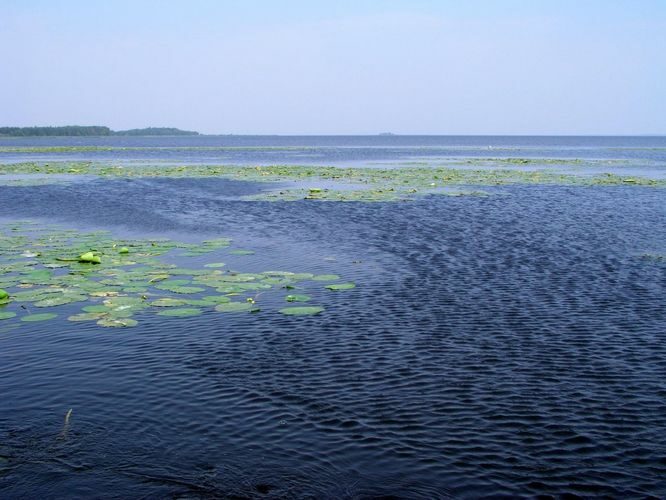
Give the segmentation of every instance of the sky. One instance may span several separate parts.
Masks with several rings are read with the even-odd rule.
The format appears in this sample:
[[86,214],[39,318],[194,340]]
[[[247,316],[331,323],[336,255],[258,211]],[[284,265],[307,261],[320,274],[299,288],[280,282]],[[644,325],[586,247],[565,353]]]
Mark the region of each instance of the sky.
[[65,125],[106,125],[114,129],[167,126],[218,134],[430,134],[621,135],[666,134],[666,0],[382,0],[275,0],[0,0],[0,126]]

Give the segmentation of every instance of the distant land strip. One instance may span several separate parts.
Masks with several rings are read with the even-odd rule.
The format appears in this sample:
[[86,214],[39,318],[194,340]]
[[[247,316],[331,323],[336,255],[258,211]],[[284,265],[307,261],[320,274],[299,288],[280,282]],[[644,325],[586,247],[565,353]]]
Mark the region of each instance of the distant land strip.
[[186,131],[175,128],[167,127],[150,127],[146,128],[115,131],[105,126],[52,126],[38,127],[0,127],[0,136],[13,137],[54,136],[188,136],[199,135],[199,133],[194,131]]

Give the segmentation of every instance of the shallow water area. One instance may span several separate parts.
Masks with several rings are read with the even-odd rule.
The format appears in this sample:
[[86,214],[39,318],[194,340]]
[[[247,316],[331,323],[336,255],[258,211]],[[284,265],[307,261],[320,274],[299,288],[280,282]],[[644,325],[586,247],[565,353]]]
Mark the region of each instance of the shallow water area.
[[[423,196],[404,202],[247,201],[275,185],[214,178],[103,178],[90,181],[38,186],[0,186],[0,197],[13,211],[2,214],[1,227],[26,218],[40,227],[110,231],[113,238],[171,240],[196,244],[213,238],[231,238],[230,246],[188,257],[186,247],[160,257],[180,267],[253,273],[276,269],[340,277],[338,283],[355,282],[354,289],[332,291],[325,281],[302,281],[293,289],[273,289],[257,297],[260,313],[224,313],[208,307],[198,316],[167,317],[142,309],[133,328],[102,328],[94,323],[66,321],[81,305],[71,304],[46,308],[60,317],[43,323],[0,320],[0,497],[336,498],[420,498],[561,495],[634,498],[666,496],[666,381],[666,259],[666,207],[663,189],[630,185],[604,186],[518,185],[483,187],[491,196]],[[311,316],[288,316],[278,311],[288,306],[323,306],[324,312]],[[287,302],[286,295],[309,295],[308,302]],[[255,252],[234,255],[234,248]]]

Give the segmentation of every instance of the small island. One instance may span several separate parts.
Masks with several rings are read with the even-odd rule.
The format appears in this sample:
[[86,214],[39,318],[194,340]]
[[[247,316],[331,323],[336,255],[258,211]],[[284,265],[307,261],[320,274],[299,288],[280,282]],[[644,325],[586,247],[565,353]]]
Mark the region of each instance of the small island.
[[56,136],[191,136],[200,135],[198,132],[181,130],[177,128],[167,127],[153,127],[115,131],[105,126],[82,126],[74,125],[72,126],[44,126],[22,127],[0,127],[0,136],[13,137]]

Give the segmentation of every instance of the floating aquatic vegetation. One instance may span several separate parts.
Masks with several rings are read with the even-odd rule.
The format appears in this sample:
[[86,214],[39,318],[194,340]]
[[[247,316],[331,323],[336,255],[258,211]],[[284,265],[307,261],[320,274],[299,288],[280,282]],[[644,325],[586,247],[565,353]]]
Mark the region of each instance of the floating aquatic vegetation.
[[202,314],[202,310],[197,308],[169,308],[171,309],[166,309],[157,313],[157,314],[161,316],[184,317],[196,316]]
[[44,321],[56,318],[58,314],[52,313],[42,313],[38,314],[32,314],[21,317],[21,321],[26,322],[37,322]]
[[235,255],[251,255],[255,253],[254,251],[241,249],[238,249],[230,251],[230,254]]
[[339,284],[331,284],[326,286],[327,289],[335,291],[339,291],[352,289],[356,287],[357,286],[353,283],[343,283]]
[[[339,275],[330,274],[318,275],[279,270],[250,273],[227,269],[222,262],[205,263],[202,268],[181,267],[161,261],[157,258],[184,249],[198,254],[221,250],[232,244],[227,238],[203,241],[200,245],[162,240],[137,240],[115,239],[107,232],[84,233],[51,227],[42,227],[26,222],[14,222],[0,226],[0,304],[0,319],[27,322],[47,321],[60,317],[57,313],[36,313],[35,308],[64,309],[70,322],[93,322],[102,327],[129,327],[137,325],[139,316],[149,310],[160,316],[185,317],[201,314],[207,309],[224,313],[260,311],[260,295],[271,290],[292,289],[308,281],[334,281],[340,279]],[[289,302],[305,302],[311,300],[308,294],[291,294],[284,299]],[[297,309],[283,314],[300,315]],[[243,256],[250,251],[239,251]]]
[[122,318],[106,317],[101,319],[96,323],[100,326],[107,327],[132,327],[137,325],[139,323],[135,320],[130,318]]
[[312,299],[309,295],[299,294],[295,294],[293,295],[287,295],[284,299],[288,302],[306,302]]
[[248,302],[230,302],[226,303],[223,303],[216,306],[215,310],[219,312],[223,312],[227,313],[232,312],[258,312],[260,309],[253,304]]
[[[606,173],[587,175],[584,168],[589,165],[597,169],[607,165],[609,161],[541,158],[475,158],[462,161],[458,159],[439,166],[424,166],[417,164],[392,168],[352,168],[281,165],[251,167],[227,165],[128,165],[118,166],[87,162],[31,162],[0,165],[0,172],[7,174],[39,174],[65,176],[82,175],[124,178],[147,177],[187,177],[191,178],[216,177],[257,182],[295,182],[300,184],[242,198],[248,200],[291,201],[303,200],[326,201],[404,201],[427,195],[460,196],[478,196],[486,194],[476,189],[466,189],[470,186],[492,186],[512,184],[541,184],[595,186],[639,186],[666,187],[666,180]],[[204,255],[224,245],[224,241],[211,240],[199,246],[182,244],[186,256]],[[581,169],[579,173],[559,173],[552,168],[559,165],[571,171],[572,165]],[[325,182],[328,187],[303,187],[302,182]],[[451,190],[451,186],[467,188]],[[126,245],[133,255],[131,246]]]
[[317,275],[312,277],[312,280],[317,281],[336,281],[340,279],[340,276],[332,274],[328,275]]
[[158,307],[177,307],[187,305],[187,301],[185,300],[170,298],[164,298],[158,299],[150,303],[151,306]]
[[296,316],[313,315],[318,314],[324,311],[324,307],[312,306],[304,306],[300,307],[289,307],[278,310],[281,314]]

